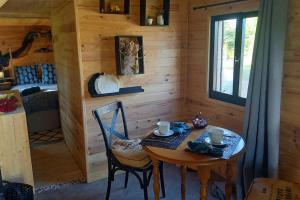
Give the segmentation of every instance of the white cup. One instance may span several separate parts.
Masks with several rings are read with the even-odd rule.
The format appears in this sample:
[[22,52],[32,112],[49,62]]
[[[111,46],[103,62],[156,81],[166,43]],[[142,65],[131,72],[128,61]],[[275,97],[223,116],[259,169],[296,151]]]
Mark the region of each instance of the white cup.
[[165,121],[161,121],[157,123],[158,129],[160,134],[164,135],[168,133],[169,133],[170,129],[170,122]]
[[211,140],[212,143],[215,144],[220,144],[223,138],[224,132],[224,130],[215,128],[212,128],[207,131]]
[[148,19],[147,20],[147,25],[152,25],[153,24],[153,20],[154,19],[150,18]]

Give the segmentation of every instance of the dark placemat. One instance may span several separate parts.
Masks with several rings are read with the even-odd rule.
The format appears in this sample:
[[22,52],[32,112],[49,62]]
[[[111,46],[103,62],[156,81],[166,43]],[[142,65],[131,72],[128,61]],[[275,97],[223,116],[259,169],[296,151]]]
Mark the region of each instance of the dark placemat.
[[[223,149],[223,156],[219,158],[223,159],[227,159],[226,160],[230,158],[236,149],[241,139],[241,137],[237,135],[224,135],[223,138],[224,144],[226,144],[226,145]],[[209,137],[209,136],[208,132],[204,132],[201,136],[196,139],[196,141],[205,142],[205,138]]]
[[181,133],[177,132],[174,133],[174,135],[167,137],[163,137],[157,136],[152,133],[148,136],[142,140],[141,145],[146,146],[151,146],[155,147],[171,149],[175,150],[184,140],[191,132],[191,129],[187,129],[187,130]]

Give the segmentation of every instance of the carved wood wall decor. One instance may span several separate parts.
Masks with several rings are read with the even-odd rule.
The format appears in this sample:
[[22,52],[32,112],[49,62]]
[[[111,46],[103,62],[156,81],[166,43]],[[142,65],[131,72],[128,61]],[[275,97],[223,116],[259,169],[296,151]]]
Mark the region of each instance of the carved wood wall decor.
[[0,71],[4,70],[3,69],[3,68],[8,67],[10,60],[11,59],[19,58],[26,55],[30,49],[32,45],[33,42],[39,37],[45,37],[49,39],[50,42],[52,40],[52,36],[50,31],[45,32],[41,31],[32,31],[27,34],[22,43],[22,46],[18,49],[14,51],[10,52],[8,52],[4,54],[0,51]]

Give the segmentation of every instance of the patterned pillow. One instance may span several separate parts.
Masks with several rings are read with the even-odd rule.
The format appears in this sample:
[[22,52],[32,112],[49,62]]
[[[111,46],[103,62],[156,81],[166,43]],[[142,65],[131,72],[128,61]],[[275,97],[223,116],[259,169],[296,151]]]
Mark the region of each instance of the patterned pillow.
[[56,78],[55,65],[51,64],[43,64],[41,65],[42,73],[42,84],[56,84],[57,82]]
[[33,65],[29,66],[20,66],[15,68],[15,74],[18,86],[19,85],[23,85],[30,84],[39,83],[39,81],[37,73],[37,65]]

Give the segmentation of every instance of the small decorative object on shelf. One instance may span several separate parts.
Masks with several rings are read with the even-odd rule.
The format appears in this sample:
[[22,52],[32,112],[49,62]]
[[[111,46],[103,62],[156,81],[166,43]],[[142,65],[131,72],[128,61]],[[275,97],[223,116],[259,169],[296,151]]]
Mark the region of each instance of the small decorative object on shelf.
[[153,17],[149,16],[148,15],[147,21],[147,25],[151,26],[153,23]]
[[2,71],[0,71],[0,79],[3,79],[4,77],[4,72]]
[[[140,25],[143,26],[168,26],[169,24],[170,3],[170,0],[140,0]],[[147,16],[154,16],[154,18],[151,24],[147,23],[149,22]]]
[[130,6],[130,0],[100,0],[100,13],[107,14],[129,14]]
[[2,112],[6,113],[11,112],[15,110],[16,110],[17,106],[16,104],[18,101],[16,96],[12,94],[5,94],[1,95],[0,93],[0,112]]
[[157,25],[163,26],[164,24],[164,19],[163,10],[158,14],[157,19]]
[[115,39],[116,62],[117,64],[117,74],[120,75],[129,75],[144,74],[144,63],[143,42],[143,37],[141,36],[116,36]]
[[208,125],[208,121],[200,112],[200,114],[195,116],[192,120],[192,121],[194,128],[198,129],[202,129],[206,127]]

